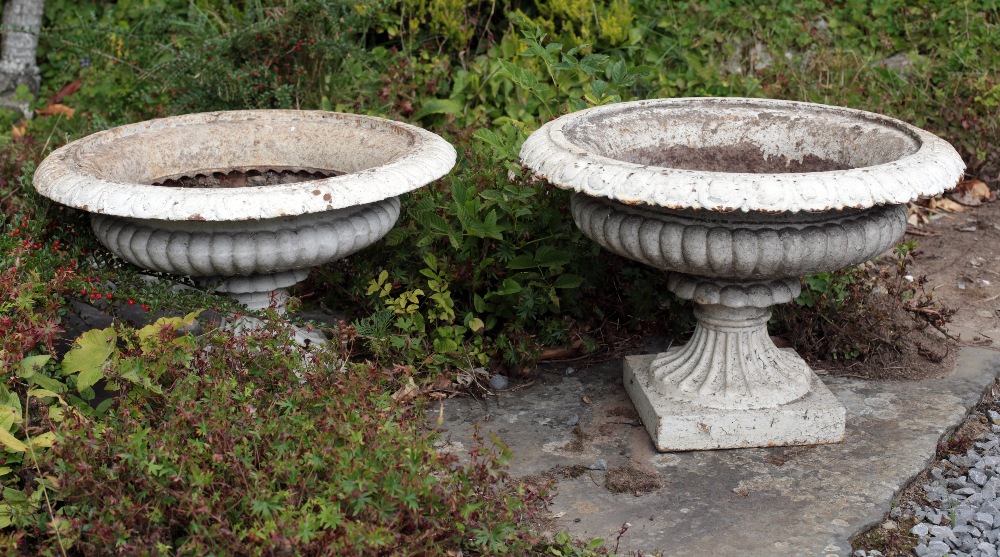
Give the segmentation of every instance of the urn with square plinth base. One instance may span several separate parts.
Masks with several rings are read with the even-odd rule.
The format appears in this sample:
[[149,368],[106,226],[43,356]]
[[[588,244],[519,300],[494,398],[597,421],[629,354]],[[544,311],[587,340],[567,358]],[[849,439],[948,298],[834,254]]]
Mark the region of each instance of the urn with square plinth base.
[[810,390],[801,398],[773,408],[736,410],[718,409],[669,398],[656,390],[656,380],[651,378],[650,366],[657,355],[625,356],[624,363],[624,381],[625,387],[658,451],[677,451],[834,443],[844,440],[846,409],[814,373]]

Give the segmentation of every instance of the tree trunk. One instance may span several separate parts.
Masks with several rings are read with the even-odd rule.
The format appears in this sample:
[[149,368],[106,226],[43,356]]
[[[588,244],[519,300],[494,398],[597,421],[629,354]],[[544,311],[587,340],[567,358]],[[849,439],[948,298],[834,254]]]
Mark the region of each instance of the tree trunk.
[[2,21],[2,44],[0,44],[0,105],[14,106],[28,114],[28,101],[15,101],[14,92],[19,85],[26,85],[31,93],[37,94],[40,84],[40,73],[35,59],[44,8],[44,0],[7,0],[4,5]]

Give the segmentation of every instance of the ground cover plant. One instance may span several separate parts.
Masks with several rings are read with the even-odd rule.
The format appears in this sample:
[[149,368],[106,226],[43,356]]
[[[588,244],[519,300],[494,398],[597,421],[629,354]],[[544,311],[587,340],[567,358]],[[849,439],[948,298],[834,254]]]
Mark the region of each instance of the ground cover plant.
[[[684,308],[666,290],[663,274],[603,252],[579,233],[568,214],[568,194],[532,178],[516,164],[520,143],[539,124],[570,110],[636,98],[690,96],[763,96],[829,103],[881,112],[919,125],[952,141],[969,164],[969,175],[997,187],[1000,107],[998,8],[988,1],[775,2],[570,0],[501,2],[396,0],[264,2],[154,0],[111,3],[48,0],[38,57],[44,82],[29,122],[16,112],[0,112],[0,358],[6,378],[0,389],[0,545],[7,554],[322,554],[327,547],[346,553],[586,554],[601,550],[561,537],[551,543],[531,535],[531,522],[542,513],[545,492],[506,477],[504,445],[485,441],[465,466],[437,450],[421,406],[391,398],[401,385],[450,385],[471,368],[520,373],[551,349],[574,354],[607,349],[643,329],[681,335],[691,325]],[[82,216],[40,200],[29,187],[34,166],[55,147],[98,129],[168,114],[239,108],[284,108],[342,110],[410,120],[455,142],[460,160],[451,175],[404,199],[403,217],[376,253],[320,268],[298,294],[302,302],[349,310],[328,347],[306,354],[292,348],[277,316],[273,328],[241,336],[212,328],[212,312],[194,313],[203,308],[235,309],[196,292],[171,288],[182,277],[153,281],[97,246]],[[897,308],[931,326],[944,326],[948,316],[907,273],[912,244],[879,265],[806,278],[799,302],[778,311],[776,329],[803,332],[789,337],[812,359],[863,359],[904,349],[890,327]],[[76,334],[96,312],[114,318],[78,338]]]

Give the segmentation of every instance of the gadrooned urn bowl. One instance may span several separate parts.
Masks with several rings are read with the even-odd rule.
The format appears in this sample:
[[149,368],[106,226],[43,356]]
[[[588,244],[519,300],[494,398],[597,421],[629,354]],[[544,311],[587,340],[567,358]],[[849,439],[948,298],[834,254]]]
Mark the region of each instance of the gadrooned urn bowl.
[[542,126],[526,140],[521,151],[522,163],[557,187],[574,190],[571,213],[583,233],[614,253],[672,272],[667,285],[681,298],[695,301],[697,325],[691,342],[655,356],[626,358],[625,385],[659,449],[671,450],[830,442],[843,438],[844,409],[795,352],[777,349],[765,330],[772,304],[790,301],[800,293],[799,276],[833,270],[870,260],[892,247],[906,231],[906,202],[952,188],[963,175],[964,162],[948,143],[927,132],[891,118],[857,110],[799,102],[733,98],[684,98],[632,102],[598,107],[563,116]]
[[55,150],[37,169],[33,183],[41,194],[63,204],[92,213],[92,224],[100,242],[117,255],[145,269],[188,275],[255,308],[265,307],[278,291],[305,278],[310,267],[342,258],[377,241],[392,228],[399,215],[399,195],[426,185],[447,173],[456,161],[453,147],[435,134],[407,124],[374,117],[319,111],[257,110],[194,114],[142,122],[96,133]]

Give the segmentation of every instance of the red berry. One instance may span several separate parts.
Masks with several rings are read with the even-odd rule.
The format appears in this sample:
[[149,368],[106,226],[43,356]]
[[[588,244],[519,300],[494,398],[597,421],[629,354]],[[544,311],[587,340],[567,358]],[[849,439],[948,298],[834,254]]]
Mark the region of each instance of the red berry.
[[129,299],[128,302],[129,305],[134,305],[134,301],[133,299]]

